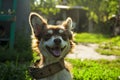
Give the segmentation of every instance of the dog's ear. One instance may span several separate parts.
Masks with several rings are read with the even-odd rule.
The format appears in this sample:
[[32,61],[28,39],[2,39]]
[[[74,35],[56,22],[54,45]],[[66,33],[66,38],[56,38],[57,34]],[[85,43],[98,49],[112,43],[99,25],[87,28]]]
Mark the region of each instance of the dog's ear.
[[34,32],[35,36],[38,36],[42,30],[43,31],[46,27],[47,23],[45,19],[42,18],[44,17],[41,17],[38,13],[32,12],[31,12],[29,16],[29,23],[31,27],[32,31],[33,34]]
[[72,20],[69,16],[63,23],[62,25],[67,29],[70,30],[72,29]]

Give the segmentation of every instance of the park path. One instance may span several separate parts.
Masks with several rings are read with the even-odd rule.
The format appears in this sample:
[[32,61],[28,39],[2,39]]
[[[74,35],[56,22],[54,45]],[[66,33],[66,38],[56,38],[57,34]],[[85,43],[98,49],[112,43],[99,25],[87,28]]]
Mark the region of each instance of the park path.
[[76,45],[74,50],[73,53],[67,55],[67,58],[78,59],[84,60],[85,59],[97,60],[100,59],[113,60],[117,59],[117,56],[112,55],[108,56],[106,55],[102,55],[96,52],[95,49],[99,46],[96,44],[89,44],[87,45],[80,44]]

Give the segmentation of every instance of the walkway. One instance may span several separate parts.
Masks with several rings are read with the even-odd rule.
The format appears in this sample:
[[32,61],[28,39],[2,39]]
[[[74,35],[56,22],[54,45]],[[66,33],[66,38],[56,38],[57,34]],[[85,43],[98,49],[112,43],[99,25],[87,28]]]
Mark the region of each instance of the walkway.
[[87,59],[96,60],[101,59],[114,60],[117,58],[116,56],[112,55],[108,56],[106,55],[102,55],[96,52],[95,49],[99,46],[96,44],[90,44],[86,45],[79,44],[78,46],[77,44],[73,52],[75,53],[68,54],[67,57],[67,58],[78,59],[83,59],[81,60]]

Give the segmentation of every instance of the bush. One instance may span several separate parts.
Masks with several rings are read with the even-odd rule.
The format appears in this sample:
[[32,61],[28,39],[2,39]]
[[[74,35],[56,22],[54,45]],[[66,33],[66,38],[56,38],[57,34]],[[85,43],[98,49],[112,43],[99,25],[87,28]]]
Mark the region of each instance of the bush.
[[20,52],[19,52],[16,50],[8,50],[10,49],[6,50],[7,49],[3,50],[0,50],[0,55],[1,59],[0,57],[0,62],[11,61],[16,61],[17,59],[18,62],[31,61],[33,58],[31,50],[25,51],[27,50]]
[[11,49],[11,51],[8,47],[8,45],[4,46],[0,46],[0,80],[32,80],[28,74],[28,69],[27,69],[29,65],[29,63],[33,60],[34,54],[33,56],[33,52],[31,48],[31,42],[30,38],[26,37],[26,35],[24,35],[24,31],[23,30],[25,30],[24,28],[22,31],[22,34],[21,32],[18,34],[16,34],[15,45],[14,44],[14,49]]
[[9,61],[16,61],[16,60],[21,62],[26,61],[31,61],[33,58],[33,53],[31,47],[31,43],[30,38],[26,38],[24,34],[24,37],[23,34],[17,34],[15,42],[14,49],[11,50],[5,46],[1,46],[0,49],[0,57],[3,57],[1,58],[0,58],[0,62]]
[[7,62],[5,63],[0,63],[0,77],[1,79],[0,80],[32,80],[28,74],[27,69],[28,64],[27,66],[28,63],[23,65],[16,63],[11,62]]

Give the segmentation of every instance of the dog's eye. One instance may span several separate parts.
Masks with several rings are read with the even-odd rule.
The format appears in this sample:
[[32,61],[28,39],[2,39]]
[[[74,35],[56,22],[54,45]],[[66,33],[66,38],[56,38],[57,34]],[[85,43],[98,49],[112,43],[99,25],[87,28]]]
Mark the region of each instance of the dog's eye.
[[61,34],[61,35],[64,41],[65,40],[66,42],[67,38],[67,35],[65,34]]
[[45,42],[46,41],[50,39],[52,35],[53,34],[46,34],[44,37]]
[[59,30],[59,33],[63,33],[64,31],[63,30]]

